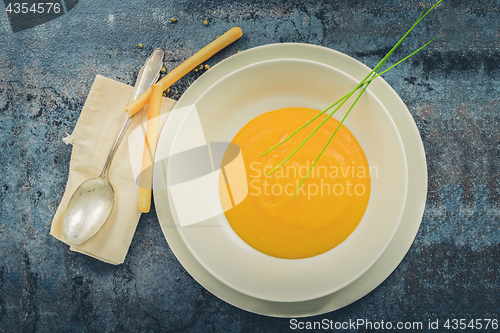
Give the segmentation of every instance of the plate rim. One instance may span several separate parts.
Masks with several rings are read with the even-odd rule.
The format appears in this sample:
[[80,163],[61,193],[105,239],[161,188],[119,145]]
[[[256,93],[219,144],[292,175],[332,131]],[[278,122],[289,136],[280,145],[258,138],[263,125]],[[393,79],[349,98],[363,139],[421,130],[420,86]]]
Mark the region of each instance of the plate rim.
[[[406,106],[394,90],[382,78],[378,78],[369,86],[372,91],[385,91],[389,96],[382,98],[376,93],[379,99],[389,112],[398,127],[405,126],[405,132],[400,131],[407,157],[408,173],[414,191],[410,191],[410,180],[409,178],[408,198],[403,215],[409,221],[402,221],[393,239],[381,257],[365,274],[348,286],[334,293],[315,300],[293,303],[283,303],[260,300],[237,292],[223,284],[202,268],[185,247],[175,227],[168,221],[169,207],[160,204],[156,209],[161,228],[172,251],[181,264],[194,279],[210,292],[222,300],[234,306],[253,313],[276,317],[301,317],[317,315],[337,310],[350,304],[370,293],[394,271],[409,250],[418,231],[424,211],[427,192],[427,171],[424,147],[415,123]],[[202,76],[181,96],[174,109],[178,109],[193,103],[189,100],[196,91],[216,81],[213,70],[218,67],[238,67],[241,62],[252,63],[252,58],[269,59],[286,57],[312,60],[331,65],[337,61],[347,61],[352,67],[346,73],[358,79],[371,70],[359,61],[340,52],[321,46],[302,43],[283,43],[265,45],[250,49],[233,56],[218,64]],[[154,189],[153,193],[156,203],[165,198],[166,191]],[[167,140],[168,134],[165,130],[160,134],[159,149]],[[413,154],[408,155],[408,146]],[[396,109],[402,109],[398,116]],[[393,113],[397,116],[395,120]]]

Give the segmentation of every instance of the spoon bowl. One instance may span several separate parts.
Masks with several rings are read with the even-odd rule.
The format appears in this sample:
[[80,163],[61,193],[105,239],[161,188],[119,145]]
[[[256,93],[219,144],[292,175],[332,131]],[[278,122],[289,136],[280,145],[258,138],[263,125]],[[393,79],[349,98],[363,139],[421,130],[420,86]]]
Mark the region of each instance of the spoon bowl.
[[64,219],[63,228],[63,232],[67,240],[71,244],[78,245],[84,243],[97,233],[97,232],[103,225],[110,215],[114,205],[115,195],[114,190],[106,175],[101,176],[89,179],[82,183],[76,190],[70,200]]

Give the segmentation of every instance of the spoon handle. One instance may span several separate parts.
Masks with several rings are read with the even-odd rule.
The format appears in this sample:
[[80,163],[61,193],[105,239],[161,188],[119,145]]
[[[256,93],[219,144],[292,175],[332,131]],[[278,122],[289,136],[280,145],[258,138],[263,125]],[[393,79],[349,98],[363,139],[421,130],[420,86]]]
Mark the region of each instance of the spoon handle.
[[[155,49],[151,55],[147,59],[144,65],[140,70],[137,77],[129,102],[130,103],[147,90],[156,82],[159,77],[161,68],[163,67],[163,62],[164,52],[160,49]],[[106,160],[101,176],[106,176],[112,161],[117,150],[133,118],[128,116],[128,113],[125,113],[124,119],[118,134]]]

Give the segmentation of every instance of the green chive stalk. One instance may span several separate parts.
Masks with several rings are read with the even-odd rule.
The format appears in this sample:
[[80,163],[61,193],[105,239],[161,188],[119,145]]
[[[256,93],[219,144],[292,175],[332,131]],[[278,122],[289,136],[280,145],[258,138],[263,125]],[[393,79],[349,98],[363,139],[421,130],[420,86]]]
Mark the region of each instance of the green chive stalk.
[[430,12],[440,4],[444,0],[440,0],[427,11],[427,3],[416,21],[412,26],[384,57],[359,84],[351,91],[321,112],[316,116],[287,137],[282,141],[260,155],[262,156],[275,149],[293,137],[297,133],[336,105],[340,103],[304,141],[284,160],[280,164],[266,174],[271,174],[288,161],[322,126],[330,118],[337,112],[358,89],[363,88],[339,124],[337,128],[311,166],[300,184],[294,197],[295,198],[312,169],[328,146],[335,135],[352,109],[373,80],[377,78],[405,61],[420,51],[434,41],[436,37],[431,40],[415,51],[387,69],[379,73],[381,68],[409,34]]

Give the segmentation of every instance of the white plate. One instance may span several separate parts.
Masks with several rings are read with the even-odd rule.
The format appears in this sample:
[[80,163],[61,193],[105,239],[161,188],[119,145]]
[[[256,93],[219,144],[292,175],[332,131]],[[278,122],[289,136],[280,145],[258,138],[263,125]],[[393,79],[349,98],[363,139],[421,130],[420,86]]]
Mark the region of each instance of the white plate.
[[[363,274],[381,255],[389,243],[399,224],[405,203],[407,190],[407,168],[404,150],[397,128],[382,104],[367,90],[348,117],[345,123],[363,148],[372,172],[370,200],[363,218],[353,233],[342,243],[326,253],[310,258],[295,260],[280,259],[266,255],[252,248],[238,237],[231,227],[222,211],[218,187],[219,170],[206,169],[207,173],[202,179],[197,172],[207,155],[209,149],[198,149],[193,157],[193,150],[209,142],[230,142],[238,131],[250,120],[264,113],[280,108],[298,106],[322,110],[349,92],[358,83],[351,77],[332,67],[313,61],[293,59],[278,59],[253,64],[240,69],[218,81],[195,102],[195,106],[188,111],[177,131],[171,147],[172,152],[189,154],[185,161],[170,159],[167,165],[167,178],[171,184],[176,183],[169,191],[169,201],[174,220],[178,226],[187,226],[179,229],[180,235],[195,258],[218,279],[239,292],[264,300],[280,302],[296,302],[319,298],[341,289]],[[179,184],[178,179],[185,179],[187,171],[192,166],[197,179]],[[333,116],[340,121],[351,104],[347,103]],[[211,148],[212,157],[217,153]],[[192,220],[199,223],[191,224]]]
[[[155,187],[154,195],[158,217],[164,234],[172,250],[185,269],[202,285],[216,296],[233,305],[251,312],[275,317],[298,317],[316,315],[332,311],[343,307],[366,295],[384,281],[397,266],[408,250],[418,230],[424,209],[427,190],[427,174],[424,149],[418,131],[412,118],[405,105],[387,83],[381,81],[372,83],[370,89],[387,109],[397,126],[405,148],[408,165],[408,196],[401,223],[393,239],[387,249],[372,267],[359,278],[344,288],[332,294],[311,301],[282,303],[261,300],[241,293],[225,285],[204,269],[192,255],[184,243],[172,218],[166,190]],[[173,136],[184,115],[176,111],[182,110],[185,106],[193,104],[209,87],[226,75],[242,67],[261,61],[283,58],[297,58],[316,61],[338,68],[360,81],[371,70],[361,63],[341,53],[322,47],[305,44],[274,44],[251,49],[229,58],[215,66],[196,81],[185,93],[178,102],[174,111],[170,116],[160,138],[157,157],[160,163],[165,156],[165,152],[169,152]],[[162,183],[165,175],[165,164],[155,175],[155,183]]]

